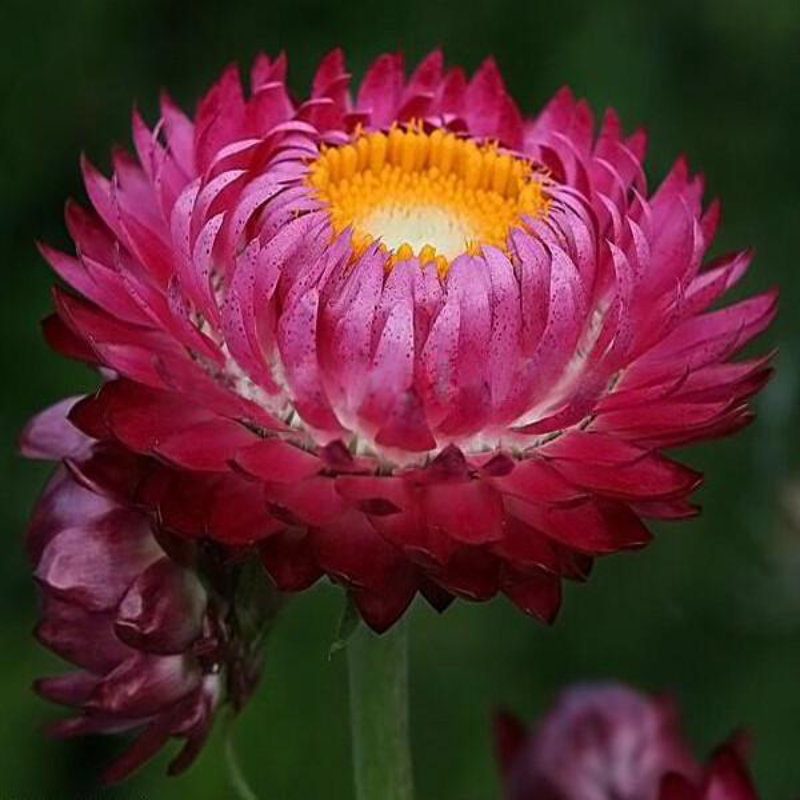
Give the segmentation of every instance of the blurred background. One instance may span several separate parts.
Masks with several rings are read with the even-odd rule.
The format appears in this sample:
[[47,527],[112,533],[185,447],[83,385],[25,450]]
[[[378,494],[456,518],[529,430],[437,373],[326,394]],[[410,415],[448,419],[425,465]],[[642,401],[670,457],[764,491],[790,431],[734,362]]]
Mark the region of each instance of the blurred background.
[[[412,613],[412,722],[419,799],[481,800],[498,796],[490,742],[490,712],[503,705],[530,719],[542,711],[563,683],[617,677],[649,690],[673,692],[682,707],[690,738],[703,754],[740,725],[753,732],[755,773],[766,799],[797,797],[800,787],[800,451],[798,388],[800,351],[800,274],[796,248],[800,219],[800,4],[795,0],[674,0],[668,3],[501,0],[322,3],[316,0],[262,2],[50,0],[44,4],[5,0],[0,35],[0,230],[3,276],[0,319],[2,347],[0,525],[4,538],[0,570],[0,799],[229,798],[219,734],[191,772],[177,783],[163,777],[164,756],[118,790],[100,791],[95,777],[121,744],[106,739],[56,743],[41,736],[41,724],[60,713],[34,697],[29,687],[34,677],[61,667],[32,640],[36,598],[21,545],[26,518],[48,469],[21,461],[13,452],[16,433],[30,413],[64,395],[94,386],[93,374],[50,353],[41,340],[37,321],[48,311],[51,275],[33,247],[35,237],[67,247],[61,212],[66,196],[84,197],[77,168],[80,150],[105,167],[111,143],[129,143],[130,108],[134,99],[152,122],[159,88],[167,88],[188,110],[225,64],[234,59],[246,66],[258,49],[289,53],[291,86],[303,95],[319,57],[340,44],[356,77],[380,51],[401,48],[411,65],[431,48],[442,44],[448,60],[472,68],[493,53],[525,113],[533,113],[565,82],[599,109],[612,104],[629,127],[643,123],[650,131],[649,179],[654,186],[680,151],[707,174],[710,193],[723,197],[723,225],[715,251],[755,245],[758,259],[739,294],[780,284],[783,314],[757,347],[780,347],[778,375],[758,401],[759,420],[738,437],[693,449],[688,461],[708,474],[699,496],[705,514],[690,523],[664,527],[646,552],[600,562],[588,586],[570,586],[558,624],[545,630],[502,601],[479,607],[460,602],[441,619],[421,604]],[[327,657],[341,607],[336,590],[321,586],[291,603],[269,648],[265,680],[236,730],[244,767],[261,798],[351,798],[345,656]]]

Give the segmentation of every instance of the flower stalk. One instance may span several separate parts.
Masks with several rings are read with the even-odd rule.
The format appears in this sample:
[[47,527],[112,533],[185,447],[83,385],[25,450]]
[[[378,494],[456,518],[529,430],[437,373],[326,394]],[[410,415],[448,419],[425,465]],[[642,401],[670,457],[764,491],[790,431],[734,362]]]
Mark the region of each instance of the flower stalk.
[[406,621],[400,621],[389,631],[379,636],[363,626],[352,637],[347,646],[350,692],[350,708],[355,784],[357,800],[372,800],[379,797],[388,800],[411,800],[413,796],[413,780],[408,719],[408,642]]
[[258,797],[248,781],[242,768],[236,749],[233,732],[236,715],[232,711],[227,717],[224,735],[224,752],[229,784],[237,800],[258,800]]

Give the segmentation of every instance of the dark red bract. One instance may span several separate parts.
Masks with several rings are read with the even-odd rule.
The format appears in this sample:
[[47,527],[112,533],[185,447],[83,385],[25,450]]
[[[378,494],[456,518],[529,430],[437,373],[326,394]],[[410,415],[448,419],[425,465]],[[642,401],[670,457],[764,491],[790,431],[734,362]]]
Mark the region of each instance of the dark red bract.
[[671,774],[663,779],[657,800],[760,800],[746,765],[744,748],[741,742],[736,740],[719,748],[714,754],[698,780],[692,781],[678,774]]

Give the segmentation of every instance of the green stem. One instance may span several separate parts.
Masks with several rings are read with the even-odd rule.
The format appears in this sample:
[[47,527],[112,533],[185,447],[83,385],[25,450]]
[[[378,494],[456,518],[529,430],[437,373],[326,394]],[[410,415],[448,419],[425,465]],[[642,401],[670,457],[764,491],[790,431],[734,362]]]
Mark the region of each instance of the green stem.
[[250,786],[241,767],[236,751],[233,736],[235,715],[231,713],[226,722],[224,733],[224,750],[229,782],[237,800],[258,800],[257,796]]
[[413,782],[408,723],[408,649],[406,623],[402,619],[388,632],[378,636],[364,626],[353,635],[347,646],[350,687],[350,709],[356,792],[356,800],[411,800],[413,796]]

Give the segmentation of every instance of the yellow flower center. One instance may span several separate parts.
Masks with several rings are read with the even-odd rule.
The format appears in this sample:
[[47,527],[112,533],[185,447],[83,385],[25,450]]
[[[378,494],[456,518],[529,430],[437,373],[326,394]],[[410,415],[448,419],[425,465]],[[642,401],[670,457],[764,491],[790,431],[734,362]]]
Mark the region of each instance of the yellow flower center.
[[417,124],[404,129],[395,126],[389,131],[360,134],[347,146],[325,147],[310,165],[307,182],[328,207],[335,233],[351,228],[355,251],[360,252],[376,239],[391,254],[389,264],[416,256],[424,264],[435,262],[441,274],[446,272],[452,259],[464,252],[475,252],[485,243],[505,249],[510,228],[521,224],[525,216],[538,217],[546,213],[548,201],[543,191],[544,174],[528,160],[501,152],[495,144],[478,144],[438,128],[427,134]]

